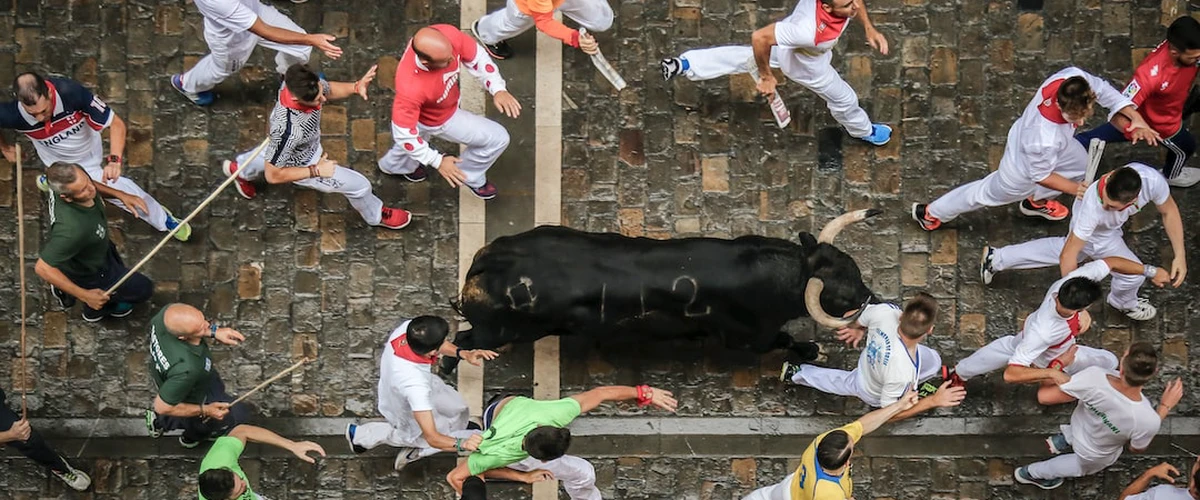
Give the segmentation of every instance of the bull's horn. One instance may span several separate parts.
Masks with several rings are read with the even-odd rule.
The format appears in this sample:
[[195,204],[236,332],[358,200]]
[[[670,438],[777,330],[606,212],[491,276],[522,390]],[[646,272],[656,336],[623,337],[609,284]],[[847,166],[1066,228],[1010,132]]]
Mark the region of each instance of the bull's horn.
[[833,329],[839,329],[849,325],[854,319],[847,319],[835,318],[824,311],[820,303],[820,297],[824,287],[822,279],[816,278],[810,278],[805,289],[805,302],[810,316],[814,321],[823,326]]
[[842,229],[848,225],[880,214],[883,211],[876,209],[862,209],[843,214],[828,223],[820,232],[818,238],[818,243],[827,243],[831,244]]

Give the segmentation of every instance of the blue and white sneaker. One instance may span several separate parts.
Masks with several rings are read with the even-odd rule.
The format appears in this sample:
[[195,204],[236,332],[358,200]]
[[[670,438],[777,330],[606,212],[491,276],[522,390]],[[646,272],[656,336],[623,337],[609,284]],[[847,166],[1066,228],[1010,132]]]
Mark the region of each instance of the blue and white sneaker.
[[116,306],[110,314],[109,312],[109,317],[118,318],[123,318],[128,316],[132,313],[134,308],[134,304],[125,302],[118,302]]
[[182,74],[173,74],[170,80],[172,87],[178,92],[194,104],[201,106],[210,106],[214,100],[214,97],[211,91],[205,91],[196,93],[187,91],[183,88]]
[[892,128],[885,124],[872,124],[872,131],[870,135],[858,138],[876,146],[883,146],[889,142],[892,134]]
[[1046,490],[1054,489],[1060,486],[1064,483],[1064,479],[1060,478],[1052,479],[1041,479],[1033,478],[1029,473],[1026,467],[1022,466],[1014,470],[1014,479],[1018,482],[1024,484],[1033,485]]
[[[174,238],[182,242],[186,242],[190,238],[191,232],[190,224],[184,224],[182,228],[174,234]],[[164,208],[167,215],[165,223],[166,229],[169,231],[173,230],[180,225],[181,221],[174,216],[170,211]]]
[[347,425],[344,435],[350,448],[356,455],[359,454],[366,453],[367,449],[354,443],[353,441],[357,429],[357,425],[352,423]]
[[39,190],[43,192],[50,193],[51,191],[46,176],[43,174],[36,179],[36,185]]
[[1059,433],[1048,437],[1045,441],[1051,454],[1057,455],[1072,452],[1072,447],[1061,432]]

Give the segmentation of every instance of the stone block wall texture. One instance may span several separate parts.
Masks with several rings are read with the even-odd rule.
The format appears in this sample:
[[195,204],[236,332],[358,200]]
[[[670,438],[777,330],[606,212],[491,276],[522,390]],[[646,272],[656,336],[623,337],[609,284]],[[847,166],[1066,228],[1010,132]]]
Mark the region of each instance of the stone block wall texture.
[[[836,50],[835,63],[873,118],[895,128],[893,143],[878,149],[844,136],[817,97],[781,77],[781,91],[793,110],[793,125],[779,131],[745,75],[699,83],[660,80],[657,59],[702,46],[747,42],[751,31],[791,12],[791,0],[612,0],[617,19],[611,31],[598,35],[606,54],[631,86],[617,94],[577,50],[564,51],[563,225],[649,237],[766,235],[792,239],[847,210],[876,206],[885,215],[844,232],[837,244],[856,258],[870,287],[891,301],[925,289],[940,299],[942,316],[930,341],[949,362],[1019,327],[1057,273],[1051,269],[1000,275],[990,288],[979,282],[979,248],[1065,233],[1066,224],[1029,222],[1009,206],[966,215],[947,230],[926,234],[907,218],[909,203],[927,200],[996,168],[1008,128],[1046,75],[1074,64],[1123,87],[1135,62],[1163,38],[1166,24],[1189,9],[1183,0],[1047,0],[1043,2],[866,0],[871,17],[891,44],[888,56],[872,52],[858,23],[852,23]],[[302,5],[271,1],[307,30],[336,34],[346,54],[338,61],[313,58],[330,79],[352,80],[377,62],[381,69],[368,103],[355,98],[326,107],[323,144],[331,156],[371,178],[384,201],[414,211],[418,221],[402,232],[384,232],[365,226],[340,196],[272,185],[251,202],[226,192],[195,222],[191,243],[168,245],[145,269],[158,286],[153,308],[143,306],[127,321],[88,325],[56,305],[31,269],[47,222],[32,160],[23,172],[29,303],[29,411],[36,417],[136,417],[152,398],[146,373],[145,322],[162,304],[183,300],[249,335],[242,347],[216,349],[216,362],[232,390],[241,391],[292,363],[307,345],[316,347],[321,362],[255,397],[261,415],[288,417],[374,417],[378,346],[400,318],[430,312],[449,316],[457,290],[456,194],[438,181],[412,185],[380,174],[374,162],[390,145],[388,126],[395,62],[412,31],[431,22],[458,23],[458,3],[427,0],[340,2],[312,0]],[[129,124],[128,174],[178,215],[188,212],[221,181],[220,162],[260,142],[278,83],[271,53],[260,49],[243,69],[217,89],[217,105],[201,111],[174,94],[167,79],[205,54],[201,18],[192,4],[175,0],[14,0],[0,5],[0,83],[28,69],[79,79],[108,101]],[[567,339],[563,349],[563,389],[566,394],[599,384],[647,382],[675,390],[683,416],[844,415],[848,420],[867,411],[862,403],[774,383],[782,354],[756,358],[725,352],[710,343],[638,346]],[[1153,459],[1128,457],[1106,473],[1049,493],[1011,486],[1013,459],[989,457],[983,449],[977,458],[863,457],[854,464],[859,499],[1109,498]],[[249,458],[244,465],[260,491],[272,498],[451,498],[442,478],[450,459],[429,460],[396,475],[388,457],[348,458],[343,451],[315,468],[275,454]],[[594,460],[606,499],[734,499],[783,478],[796,464],[784,458],[600,457]],[[1,456],[0,498],[194,498],[195,457],[90,459],[82,463],[97,480],[94,493],[72,495],[26,460]],[[1096,326],[1082,341],[1118,351],[1134,338],[1163,346],[1163,376],[1191,375],[1200,361],[1186,334],[1200,323],[1194,278],[1178,290],[1146,290],[1161,313],[1153,322],[1133,323],[1107,307],[1095,307]],[[0,260],[0,387],[19,393],[16,229],[13,169],[0,164]],[[1065,421],[1069,408],[1046,410],[1034,404],[1032,387],[1009,387],[994,377],[974,384],[964,406],[942,414]],[[1154,209],[1134,219],[1127,237],[1142,259],[1165,264],[1171,252]],[[127,260],[140,259],[160,238],[144,224],[112,211],[113,235]],[[834,344],[828,334],[801,320],[790,327],[797,337],[823,340],[835,366],[852,366],[859,353]],[[1105,169],[1133,160],[1160,163],[1162,151],[1144,146],[1109,145]],[[1200,209],[1196,193],[1176,189],[1176,198],[1186,218]],[[495,498],[528,498],[528,488],[503,484]],[[1187,397],[1176,412],[1196,417],[1196,404]],[[635,413],[630,406],[606,406],[596,413]],[[1194,221],[1187,219],[1189,251],[1195,252]],[[1162,384],[1156,380],[1146,390],[1156,400]]]

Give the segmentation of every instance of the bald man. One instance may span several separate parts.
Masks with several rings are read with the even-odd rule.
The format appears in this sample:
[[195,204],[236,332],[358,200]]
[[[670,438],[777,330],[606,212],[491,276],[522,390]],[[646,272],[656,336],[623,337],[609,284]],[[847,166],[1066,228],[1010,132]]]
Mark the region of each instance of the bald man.
[[[497,195],[497,188],[487,180],[486,173],[509,144],[509,135],[503,126],[491,120],[459,108],[460,90],[458,80],[462,67],[474,75],[492,96],[496,107],[507,116],[516,119],[522,107],[508,91],[495,62],[477,42],[453,26],[446,24],[439,24],[420,29],[409,43],[398,65],[395,77],[395,95],[392,114],[393,146],[379,162],[380,169],[388,174],[400,175],[412,182],[421,182],[427,178],[427,168],[434,168],[453,187],[465,185],[477,197],[488,201]],[[465,145],[461,158],[440,152],[429,145],[428,138],[437,138]]]
[[187,304],[175,303],[168,305],[158,312],[151,321],[149,340],[150,357],[149,364],[150,374],[158,390],[152,408],[145,413],[146,424],[151,437],[158,438],[166,431],[183,430],[178,442],[185,448],[195,448],[202,440],[210,440],[227,434],[234,427],[249,420],[249,410],[243,405],[228,405],[231,400],[218,373],[213,366],[207,338],[234,347],[246,339],[238,331],[209,322],[201,311]]

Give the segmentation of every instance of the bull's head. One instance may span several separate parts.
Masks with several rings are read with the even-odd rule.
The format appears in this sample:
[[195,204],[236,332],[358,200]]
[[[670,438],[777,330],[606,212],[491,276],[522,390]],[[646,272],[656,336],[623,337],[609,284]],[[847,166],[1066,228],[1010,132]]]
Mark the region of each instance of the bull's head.
[[[856,320],[864,305],[874,297],[870,289],[863,283],[860,271],[854,259],[831,244],[839,232],[848,225],[881,214],[879,209],[863,209],[844,214],[829,222],[820,232],[813,250],[808,257],[812,274],[805,288],[805,303],[810,316],[820,325],[835,329],[843,327]],[[856,308],[860,311],[854,317],[842,318],[845,313]],[[811,235],[803,234],[802,238],[806,236],[811,240]]]

